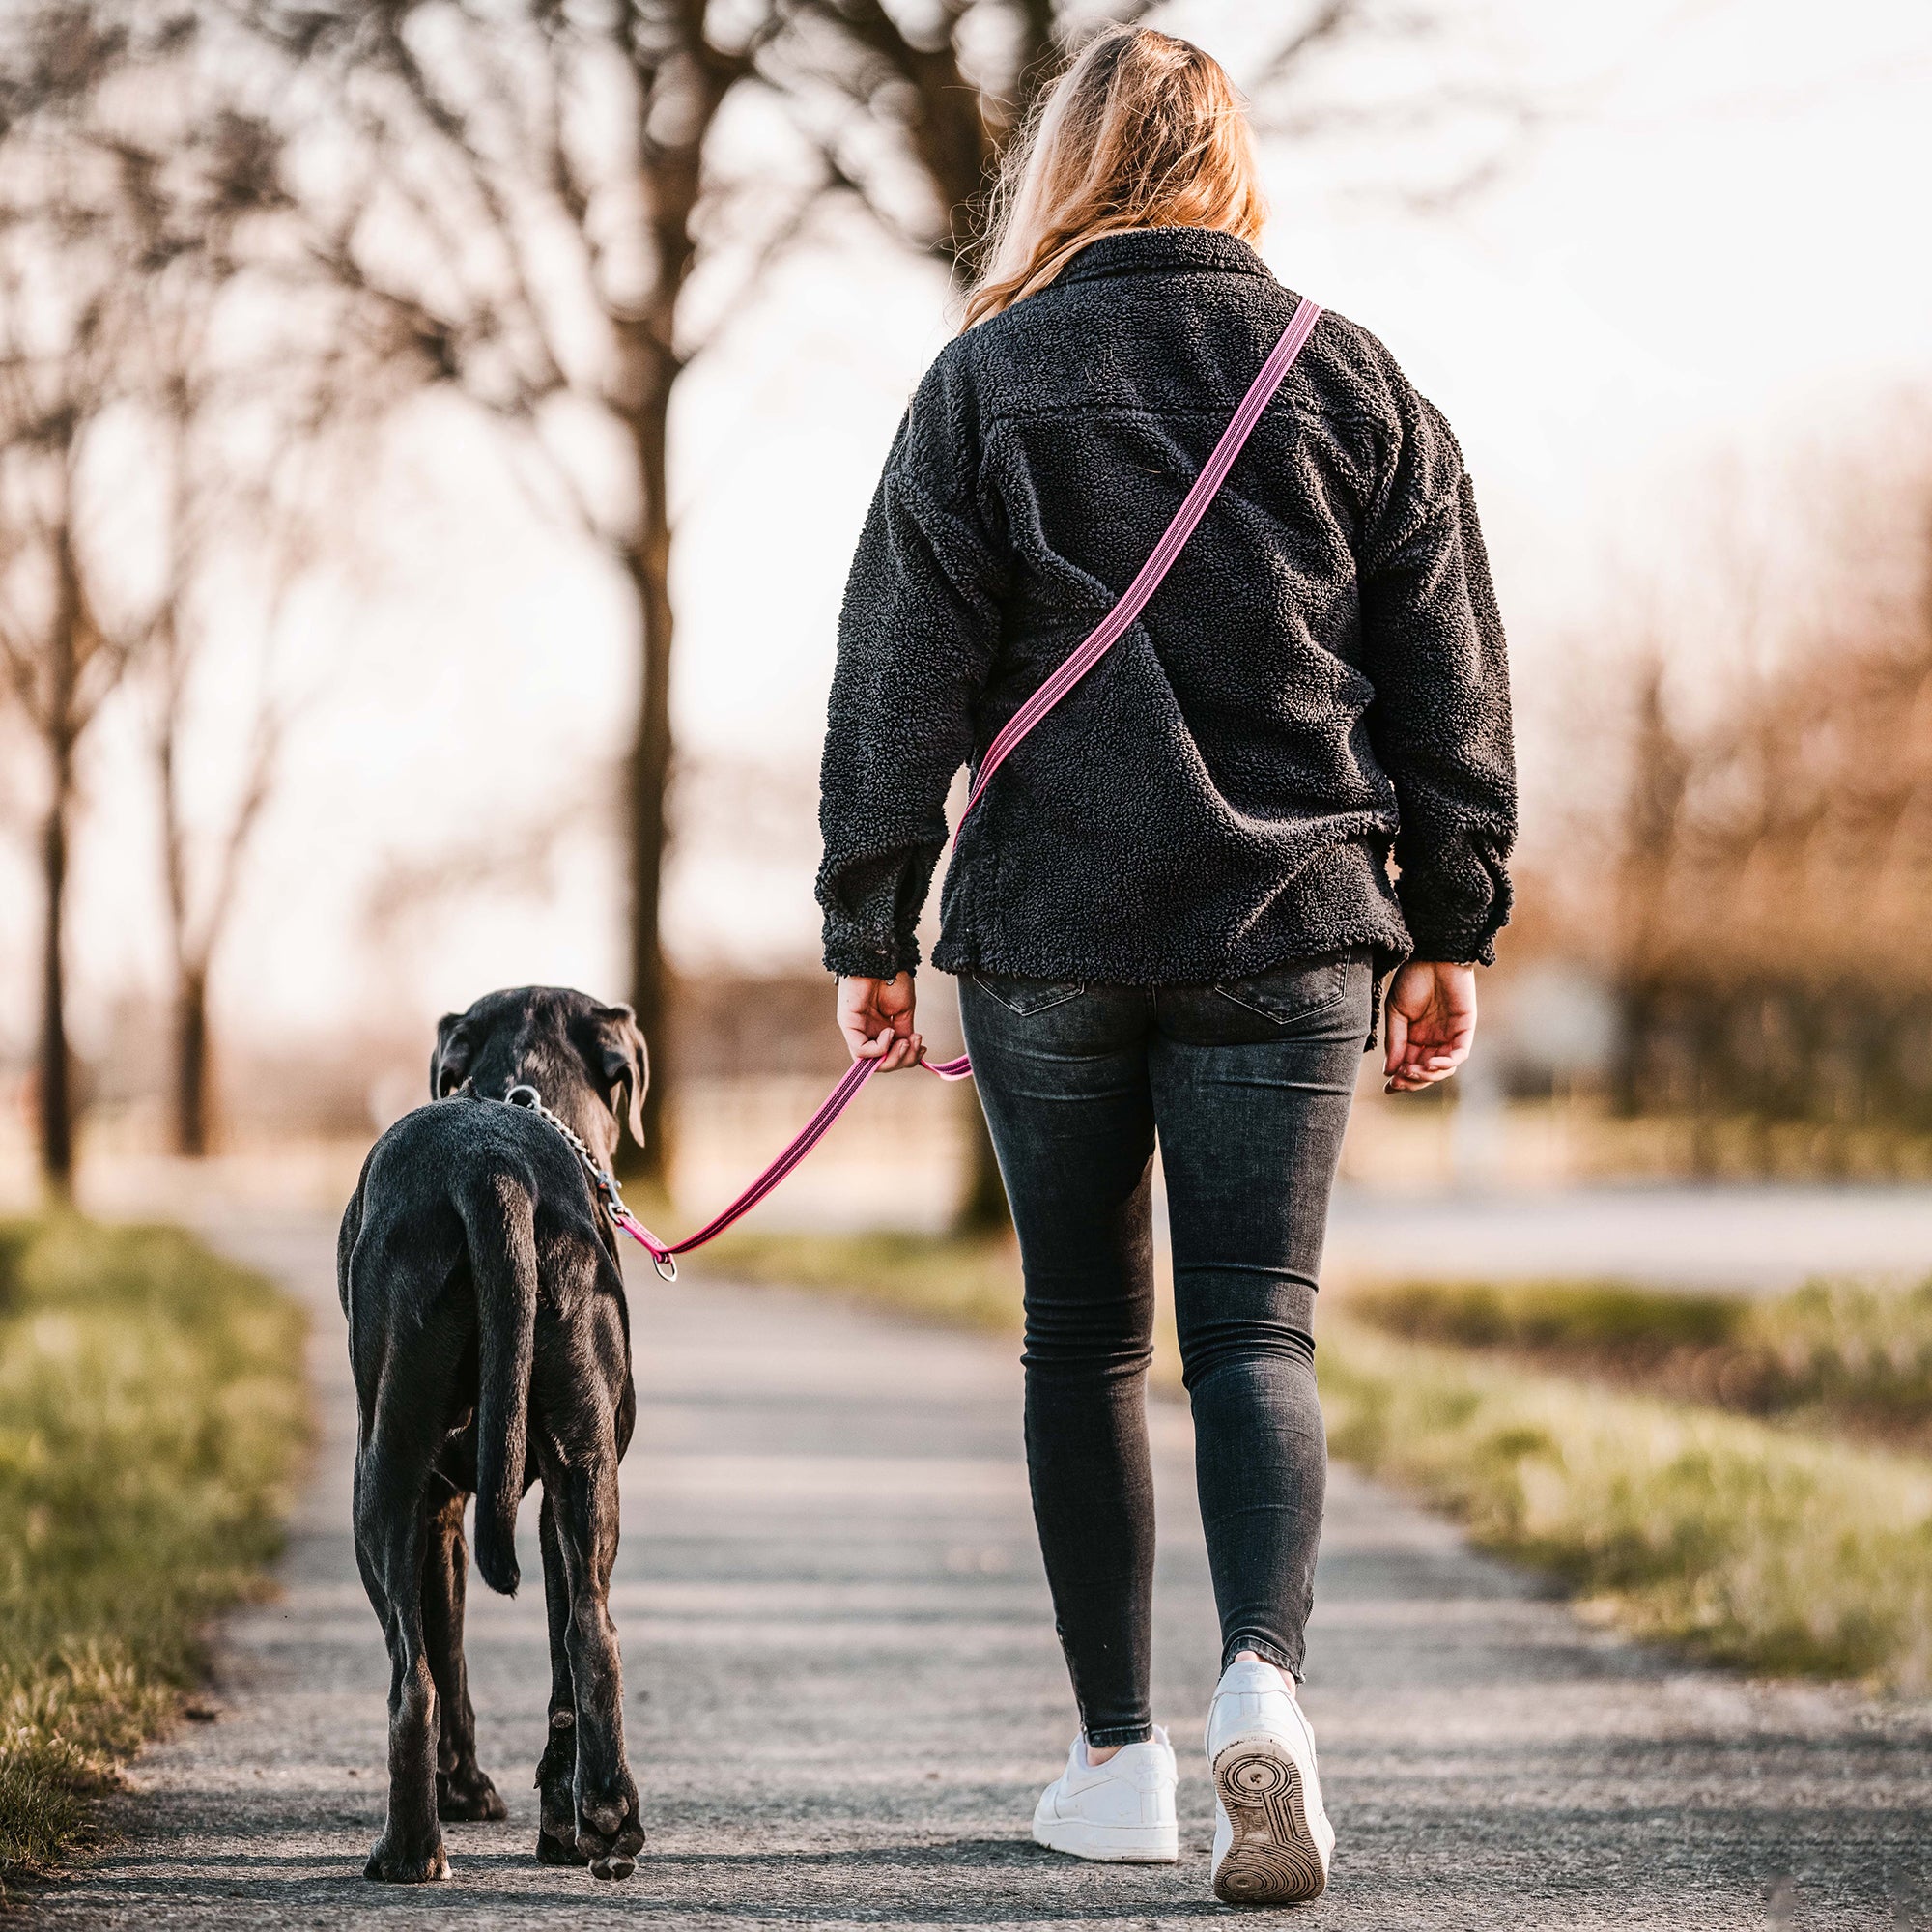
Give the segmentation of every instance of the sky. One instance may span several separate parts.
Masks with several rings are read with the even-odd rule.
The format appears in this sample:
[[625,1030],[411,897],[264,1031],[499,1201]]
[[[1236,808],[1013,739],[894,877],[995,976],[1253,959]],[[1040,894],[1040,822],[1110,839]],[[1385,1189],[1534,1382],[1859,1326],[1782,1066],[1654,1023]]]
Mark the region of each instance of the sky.
[[[1456,425],[1476,482],[1511,642],[1532,816],[1560,783],[1565,710],[1582,701],[1577,667],[1620,649],[1634,593],[1696,583],[1723,493],[1864,434],[1903,394],[1932,385],[1932,253],[1922,242],[1932,161],[1932,11],[1919,0],[1859,0],[1828,10],[1777,0],[1636,0],[1616,9],[1450,0],[1435,42],[1350,57],[1342,84],[1403,104],[1364,132],[1266,147],[1274,216],[1263,251],[1282,279],[1374,329]],[[367,485],[373,532],[352,577],[302,601],[294,652],[312,690],[217,977],[225,1024],[255,1043],[322,1035],[378,1010],[416,1021],[498,984],[553,980],[621,990],[620,856],[598,809],[627,737],[637,674],[623,596],[601,560],[531,509],[483,428],[447,401],[416,411]],[[669,943],[681,965],[766,967],[814,958],[812,779],[844,571],[883,456],[911,388],[957,321],[944,278],[845,214],[777,270],[681,383],[673,426],[678,635],[673,701],[681,753],[697,773],[668,888]],[[130,712],[104,719],[88,765],[90,807],[76,863],[73,959],[80,1044],[101,1039],[113,1002],[162,984],[148,790]],[[0,981],[12,988],[0,1049],[30,1037],[34,897],[18,837],[0,859]],[[1240,69],[1264,9],[1202,0],[1163,17]],[[1502,141],[1428,110],[1472,83],[1535,106],[1534,126]],[[1450,153],[1493,156],[1494,179],[1441,208],[1420,209],[1393,185],[1441,178]],[[563,828],[535,892],[508,862],[502,890],[476,892],[475,877],[547,823]]]

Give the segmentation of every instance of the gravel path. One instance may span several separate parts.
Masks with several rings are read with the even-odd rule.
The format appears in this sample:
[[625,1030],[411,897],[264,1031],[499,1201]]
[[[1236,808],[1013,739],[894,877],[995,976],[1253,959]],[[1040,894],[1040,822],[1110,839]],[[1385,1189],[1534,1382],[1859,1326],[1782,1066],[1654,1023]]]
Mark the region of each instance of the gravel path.
[[[636,1879],[611,1889],[530,1859],[547,1676],[540,1590],[509,1603],[473,1588],[469,1650],[485,1759],[513,1807],[509,1825],[447,1827],[453,1881],[433,1889],[380,1889],[358,1875],[381,1818],[384,1663],[346,1535],[352,1421],[326,1230],[231,1239],[314,1300],[327,1438],[284,1569],[282,1597],[228,1625],[216,1695],[222,1714],[142,1756],[116,1817],[124,1840],[79,1879],[40,1897],[35,1916],[58,1927],[778,1926],[804,1924],[1144,1927],[1230,1915],[1207,1891],[1209,1792],[1195,1751],[1216,1647],[1180,1410],[1155,1410],[1165,1527],[1156,1709],[1182,1747],[1183,1860],[1178,1868],[1090,1867],[1035,1849],[1026,1833],[1035,1790],[1057,1770],[1072,1724],[1016,1461],[1018,1386],[1011,1348],[776,1293],[634,1284],[644,1412],[626,1470],[626,1534],[612,1604],[627,1653],[631,1751],[652,1837]],[[1336,1471],[1308,1690],[1341,1843],[1331,1893],[1292,1922],[1331,1928],[1885,1927],[1926,1924],[1932,1864],[1932,1714],[1700,1674],[1600,1634],[1387,1492]]]

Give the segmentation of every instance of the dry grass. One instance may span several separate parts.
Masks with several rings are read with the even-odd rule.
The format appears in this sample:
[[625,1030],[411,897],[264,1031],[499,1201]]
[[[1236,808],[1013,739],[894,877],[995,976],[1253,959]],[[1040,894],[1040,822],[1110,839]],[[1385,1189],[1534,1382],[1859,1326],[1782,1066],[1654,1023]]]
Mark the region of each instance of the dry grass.
[[1763,1298],[1668,1293],[1611,1282],[1559,1281],[1518,1284],[1411,1283],[1356,1291],[1347,1299],[1349,1314],[1390,1334],[1525,1356],[1539,1366],[1596,1379],[1638,1383],[1648,1392],[1904,1446],[1932,1447],[1932,1285],[1900,1291],[1849,1283],[1816,1283],[1788,1294]]
[[177,1230],[105,1227],[66,1219],[0,1225],[0,1876],[51,1869],[87,1833],[87,1798],[112,1784],[119,1763],[169,1721],[202,1662],[197,1633],[211,1613],[253,1590],[279,1543],[286,1490],[306,1431],[302,1314],[262,1278],[221,1260]]
[[1416,1491],[1460,1518],[1481,1545],[1551,1571],[1634,1634],[1682,1644],[1711,1658],[1768,1672],[1851,1678],[1911,1691],[1932,1687],[1932,1465],[1711,1410],[1528,1372],[1519,1364],[1391,1338],[1331,1318],[1323,1329],[1321,1385],[1334,1452]]

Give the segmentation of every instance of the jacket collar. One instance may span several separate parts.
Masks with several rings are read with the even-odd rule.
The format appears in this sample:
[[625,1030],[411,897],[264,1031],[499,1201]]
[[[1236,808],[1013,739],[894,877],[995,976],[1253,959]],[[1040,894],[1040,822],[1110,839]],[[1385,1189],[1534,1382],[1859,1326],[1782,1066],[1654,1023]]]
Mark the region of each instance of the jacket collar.
[[1246,243],[1223,230],[1187,227],[1166,227],[1127,231],[1102,236],[1081,250],[1055,277],[1061,283],[1130,273],[1157,271],[1226,271],[1272,277],[1265,262]]

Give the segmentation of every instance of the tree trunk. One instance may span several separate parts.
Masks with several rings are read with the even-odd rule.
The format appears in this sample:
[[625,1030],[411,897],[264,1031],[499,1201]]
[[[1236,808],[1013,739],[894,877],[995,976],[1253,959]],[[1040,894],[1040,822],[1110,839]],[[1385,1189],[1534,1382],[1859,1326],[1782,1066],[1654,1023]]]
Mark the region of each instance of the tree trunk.
[[681,367],[666,339],[647,327],[637,330],[631,343],[635,399],[628,415],[639,497],[639,526],[624,559],[638,605],[640,663],[637,722],[627,776],[626,814],[631,880],[630,925],[630,999],[652,1054],[652,1076],[644,1105],[645,1145],[627,1159],[626,1173],[667,1186],[670,1162],[670,1098],[677,1069],[668,1035],[668,977],[663,942],[661,907],[672,744],[670,691],[673,616],[668,587],[671,537],[668,506],[668,416],[672,387]]
[[205,964],[185,964],[178,970],[174,1017],[174,1139],[177,1152],[188,1158],[203,1158],[211,1151],[211,1060],[208,1016],[208,976]]
[[71,1201],[73,1187],[73,1140],[71,1066],[65,1018],[64,935],[72,778],[72,743],[62,734],[51,743],[51,794],[43,831],[42,861],[44,910],[41,1022],[38,1060],[38,1118],[40,1165],[45,1189],[56,1201]]
[[[700,198],[704,146],[712,124],[738,71],[734,62],[715,56],[704,40],[699,9],[675,139],[662,144],[641,128],[642,182],[656,264],[655,285],[639,311],[614,321],[621,348],[620,411],[630,434],[639,497],[638,526],[624,559],[639,608],[640,665],[637,726],[629,763],[626,805],[631,879],[630,936],[631,1001],[652,1055],[652,1076],[643,1108],[645,1147],[626,1163],[625,1172],[668,1188],[671,1162],[671,1100],[677,1070],[668,1030],[669,981],[662,936],[661,900],[668,829],[667,801],[672,759],[670,691],[673,615],[668,586],[671,536],[668,493],[668,414],[673,387],[685,365],[676,341],[677,303],[697,253],[693,219]],[[651,101],[655,76],[640,75],[640,99]]]
[[667,828],[667,802],[670,765],[669,669],[673,626],[667,581],[669,540],[660,518],[647,512],[647,528],[630,561],[641,630],[640,686],[635,742],[629,762],[626,808],[631,877],[630,932],[630,999],[651,1052],[652,1075],[644,1104],[645,1145],[629,1162],[632,1171],[662,1184],[668,1180],[670,1153],[668,1129],[668,1099],[676,1069],[666,1032],[668,979],[661,925],[661,900]]

